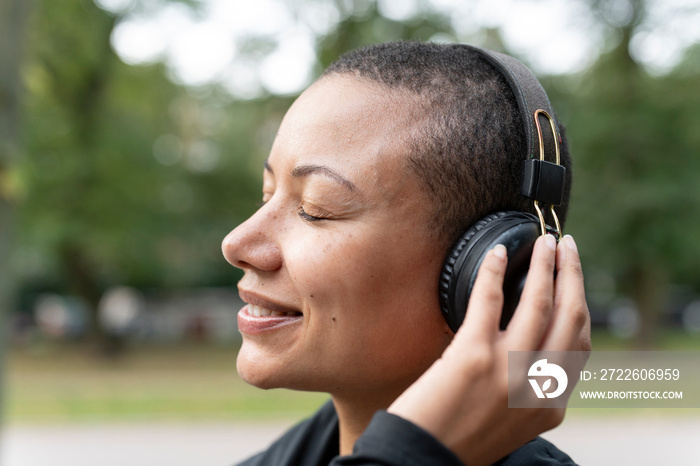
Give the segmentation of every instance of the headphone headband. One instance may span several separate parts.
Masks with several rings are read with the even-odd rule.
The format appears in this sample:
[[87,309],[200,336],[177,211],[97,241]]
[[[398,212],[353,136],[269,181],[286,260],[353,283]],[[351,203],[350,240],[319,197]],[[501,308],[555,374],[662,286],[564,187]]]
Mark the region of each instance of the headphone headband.
[[[538,150],[539,144],[534,114],[539,110],[544,110],[550,115],[554,114],[547,95],[540,83],[530,70],[521,62],[513,57],[496,52],[468,45],[472,50],[476,52],[501,73],[506,80],[514,95],[525,126],[525,132],[527,147],[527,159],[538,157]],[[554,154],[553,138],[548,134],[549,138],[544,140],[546,154]]]
[[[526,141],[526,150],[521,189],[522,195],[533,200],[540,220],[542,234],[548,231],[540,207],[540,203],[550,206],[550,212],[555,222],[554,232],[561,238],[561,229],[553,207],[562,203],[564,193],[566,170],[559,162],[559,136],[550,102],[545,91],[533,73],[522,63],[513,57],[496,52],[472,46],[467,46],[491,64],[504,77],[515,97],[524,125]],[[544,160],[547,153],[556,163]]]

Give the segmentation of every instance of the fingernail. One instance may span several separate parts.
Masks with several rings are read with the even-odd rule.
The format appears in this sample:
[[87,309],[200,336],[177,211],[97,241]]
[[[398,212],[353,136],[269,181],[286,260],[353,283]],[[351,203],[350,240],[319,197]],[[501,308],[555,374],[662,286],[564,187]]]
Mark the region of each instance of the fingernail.
[[554,251],[556,248],[556,240],[553,235],[549,234],[545,234],[544,242],[547,247],[551,250]]
[[502,259],[506,258],[507,252],[507,251],[504,245],[500,244],[497,244],[493,249],[493,253],[498,257]]
[[572,236],[570,235],[565,235],[564,237],[564,241],[565,241],[568,248],[573,251],[577,253],[578,253],[577,246]]

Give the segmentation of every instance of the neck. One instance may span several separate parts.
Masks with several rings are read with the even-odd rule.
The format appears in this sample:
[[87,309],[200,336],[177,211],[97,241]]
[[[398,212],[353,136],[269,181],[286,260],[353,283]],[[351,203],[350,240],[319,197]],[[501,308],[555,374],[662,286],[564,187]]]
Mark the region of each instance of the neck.
[[351,454],[356,441],[362,434],[370,422],[375,412],[387,409],[394,400],[401,392],[382,397],[370,396],[364,396],[346,397],[335,394],[332,397],[339,420],[339,429],[340,437],[339,439],[340,455],[343,456]]

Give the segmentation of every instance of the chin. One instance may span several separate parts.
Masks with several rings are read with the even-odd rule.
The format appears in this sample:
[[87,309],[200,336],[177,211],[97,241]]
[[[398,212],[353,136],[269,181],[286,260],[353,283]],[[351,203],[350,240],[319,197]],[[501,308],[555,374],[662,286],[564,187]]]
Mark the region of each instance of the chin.
[[282,388],[277,380],[280,374],[270,368],[268,364],[259,359],[247,357],[246,353],[242,347],[237,358],[237,371],[241,379],[247,383],[256,387],[263,389]]
[[237,356],[237,371],[241,379],[251,385],[265,390],[279,388],[299,389],[304,390],[304,388],[299,388],[292,380],[295,378],[289,373],[290,366],[281,361],[277,361],[269,357],[257,356],[249,354],[245,349],[245,344]]
[[241,379],[251,385],[265,390],[279,388],[303,391],[324,392],[329,392],[328,387],[319,378],[319,374],[311,370],[300,367],[283,360],[252,354],[245,350],[245,343],[237,356],[237,371]]

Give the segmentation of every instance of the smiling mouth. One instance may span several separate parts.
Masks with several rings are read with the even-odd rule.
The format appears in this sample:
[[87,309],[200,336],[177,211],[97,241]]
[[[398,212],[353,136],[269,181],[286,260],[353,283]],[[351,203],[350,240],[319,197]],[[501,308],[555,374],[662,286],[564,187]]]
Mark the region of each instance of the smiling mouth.
[[260,336],[269,332],[293,327],[303,322],[303,315],[300,311],[286,310],[272,310],[253,304],[248,304],[239,311],[237,321],[239,330],[242,334],[250,337],[255,336]]
[[302,316],[302,313],[297,311],[274,311],[252,304],[248,304],[248,314],[255,317],[297,317]]

